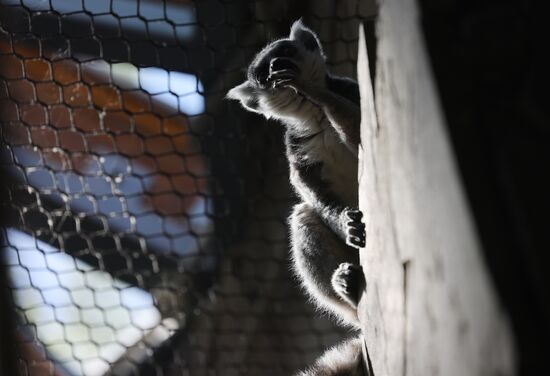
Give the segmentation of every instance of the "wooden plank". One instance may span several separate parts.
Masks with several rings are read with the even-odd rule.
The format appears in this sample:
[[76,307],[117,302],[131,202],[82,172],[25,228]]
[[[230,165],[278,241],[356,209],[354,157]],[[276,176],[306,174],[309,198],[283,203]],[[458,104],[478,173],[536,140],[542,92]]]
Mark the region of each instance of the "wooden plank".
[[515,366],[514,350],[508,320],[498,302],[482,258],[480,246],[461,186],[445,130],[445,126],[419,27],[416,6],[413,0],[386,0],[381,3],[377,26],[378,46],[375,91],[370,79],[364,33],[360,30],[358,72],[362,101],[362,147],[360,151],[360,208],[364,211],[367,230],[367,247],[361,251],[361,260],[368,284],[359,306],[372,373],[377,376],[414,375],[478,376],[514,374]]

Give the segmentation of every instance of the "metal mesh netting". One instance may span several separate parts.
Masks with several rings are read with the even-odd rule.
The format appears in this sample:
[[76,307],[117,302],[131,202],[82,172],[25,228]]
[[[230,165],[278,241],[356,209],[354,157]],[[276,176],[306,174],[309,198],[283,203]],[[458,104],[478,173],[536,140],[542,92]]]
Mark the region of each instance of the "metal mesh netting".
[[256,52],[270,40],[287,34],[291,21],[301,16],[321,37],[330,66],[340,74],[354,76],[358,22],[373,15],[372,3],[355,1],[160,1],[104,0],[82,1],[0,0],[0,81],[1,157],[5,226],[1,231],[2,253],[12,297],[10,305],[17,313],[16,344],[19,371],[24,375],[101,375],[105,374],[198,375],[287,375],[311,362],[327,347],[341,340],[345,334],[309,305],[289,270],[286,220],[293,198],[288,182],[281,129],[223,99],[228,89],[242,81],[244,69]]

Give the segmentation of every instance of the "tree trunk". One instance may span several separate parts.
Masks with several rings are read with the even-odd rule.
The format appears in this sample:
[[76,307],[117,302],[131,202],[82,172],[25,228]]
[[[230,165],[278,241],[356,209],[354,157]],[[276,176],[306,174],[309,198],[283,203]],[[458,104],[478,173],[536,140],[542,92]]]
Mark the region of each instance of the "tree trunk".
[[367,284],[359,306],[365,337],[367,367],[374,376],[435,376],[472,376],[511,375],[515,373],[515,359],[512,338],[507,318],[497,299],[485,266],[472,218],[467,205],[445,130],[445,124],[421,35],[416,4],[413,0],[386,0],[381,3],[377,25],[377,52],[375,90],[371,83],[364,34],[360,29],[358,72],[362,101],[362,148],[360,156],[360,208],[364,212],[367,229],[367,247],[360,252]]

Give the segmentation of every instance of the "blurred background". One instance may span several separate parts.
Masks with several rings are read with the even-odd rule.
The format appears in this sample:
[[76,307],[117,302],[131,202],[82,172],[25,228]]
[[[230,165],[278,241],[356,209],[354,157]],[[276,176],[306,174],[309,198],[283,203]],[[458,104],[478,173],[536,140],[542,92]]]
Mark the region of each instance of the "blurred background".
[[294,198],[289,188],[281,127],[248,113],[223,98],[230,88],[243,81],[248,62],[268,41],[287,35],[292,22],[300,17],[320,35],[331,67],[340,74],[354,77],[359,22],[373,19],[376,12],[373,2],[343,1],[222,1],[90,0],[80,1],[0,0],[0,119],[2,123],[1,165],[3,182],[2,271],[7,288],[2,299],[2,342],[5,374],[40,375],[288,375],[312,362],[325,348],[340,341],[346,333],[318,314],[306,300],[289,270],[286,218]]
[[[366,21],[371,60],[375,60],[375,1],[157,0],[0,0],[0,93],[2,208],[2,254],[0,310],[0,374],[43,375],[288,375],[307,364],[347,333],[313,311],[289,272],[286,218],[294,199],[289,187],[280,127],[223,100],[228,89],[243,81],[247,63],[269,41],[287,35],[291,22],[300,17],[319,35],[334,73],[355,77],[358,24]],[[503,305],[509,312],[518,347],[521,375],[543,374],[550,345],[547,230],[549,145],[548,110],[545,93],[548,86],[544,12],[533,2],[447,0],[419,0],[423,30],[456,155],[490,269]]]

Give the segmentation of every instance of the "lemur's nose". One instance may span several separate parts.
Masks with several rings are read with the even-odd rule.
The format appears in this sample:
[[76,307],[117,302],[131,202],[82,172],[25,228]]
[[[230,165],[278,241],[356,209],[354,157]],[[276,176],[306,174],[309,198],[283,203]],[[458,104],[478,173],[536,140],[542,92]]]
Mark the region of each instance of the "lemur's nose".
[[287,70],[291,70],[297,72],[301,71],[299,67],[292,59],[279,57],[277,58],[273,58],[270,62],[270,70],[271,72],[276,71]]

